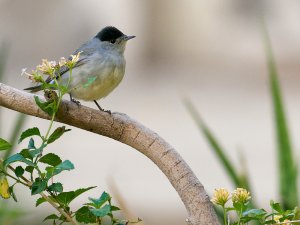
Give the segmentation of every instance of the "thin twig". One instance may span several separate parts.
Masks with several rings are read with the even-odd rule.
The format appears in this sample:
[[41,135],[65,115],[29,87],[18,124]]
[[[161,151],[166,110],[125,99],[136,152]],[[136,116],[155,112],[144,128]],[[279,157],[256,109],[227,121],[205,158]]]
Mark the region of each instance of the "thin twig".
[[[74,225],[79,225],[71,216],[62,209],[53,201],[44,193],[42,192],[40,193],[39,194],[50,204],[62,215],[71,223]],[[30,187],[32,186],[32,182],[28,180],[28,179],[23,176],[20,177],[22,180],[26,182],[27,183],[24,183],[21,181],[17,179],[8,174],[5,175],[7,175],[15,180],[20,183],[28,187]],[[7,166],[7,167],[14,172],[16,170],[10,165]],[[0,162],[3,162],[3,160],[0,160]]]

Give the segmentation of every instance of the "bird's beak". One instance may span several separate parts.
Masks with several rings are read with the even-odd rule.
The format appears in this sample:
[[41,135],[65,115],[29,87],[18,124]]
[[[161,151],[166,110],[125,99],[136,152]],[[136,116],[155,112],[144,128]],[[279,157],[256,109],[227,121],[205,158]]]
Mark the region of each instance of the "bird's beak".
[[136,37],[137,36],[130,36],[124,35],[122,39],[125,41],[127,41]]

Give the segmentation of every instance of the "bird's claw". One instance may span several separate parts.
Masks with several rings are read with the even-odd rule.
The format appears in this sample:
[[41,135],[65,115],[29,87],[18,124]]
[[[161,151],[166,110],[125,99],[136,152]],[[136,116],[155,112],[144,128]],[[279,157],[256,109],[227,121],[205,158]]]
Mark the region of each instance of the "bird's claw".
[[81,105],[80,101],[76,100],[72,98],[71,101],[71,102],[75,103],[78,107]]

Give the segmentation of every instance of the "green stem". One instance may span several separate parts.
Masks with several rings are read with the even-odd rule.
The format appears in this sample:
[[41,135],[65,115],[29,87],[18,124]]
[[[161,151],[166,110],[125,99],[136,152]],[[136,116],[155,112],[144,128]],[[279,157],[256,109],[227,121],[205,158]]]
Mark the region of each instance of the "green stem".
[[11,178],[17,182],[22,184],[28,187],[30,187],[27,183],[23,182],[17,178],[16,178],[5,171],[3,170],[1,170],[1,174],[2,173]]
[[227,225],[227,211],[225,207],[226,206],[222,206],[223,208],[224,214],[223,212],[224,218],[224,225]]

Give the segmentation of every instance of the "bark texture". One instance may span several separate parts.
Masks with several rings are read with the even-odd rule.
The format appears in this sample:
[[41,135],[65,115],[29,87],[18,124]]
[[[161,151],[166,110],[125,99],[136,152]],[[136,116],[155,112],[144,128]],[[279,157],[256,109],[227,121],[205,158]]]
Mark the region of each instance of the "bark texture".
[[[219,225],[218,220],[208,196],[203,186],[187,164],[171,145],[170,145],[162,138],[157,134],[126,115],[121,113],[112,113],[110,116],[108,113],[82,106],[79,107],[74,103],[67,101],[63,101],[57,114],[56,121],[76,127],[111,138],[128,145],[139,151],[153,161],[167,177],[178,193],[186,208],[188,213],[187,224],[194,225]],[[50,119],[48,115],[38,108],[34,101],[33,94],[18,90],[1,83],[0,84],[0,105],[7,108],[29,115],[45,119]]]

